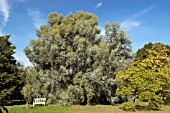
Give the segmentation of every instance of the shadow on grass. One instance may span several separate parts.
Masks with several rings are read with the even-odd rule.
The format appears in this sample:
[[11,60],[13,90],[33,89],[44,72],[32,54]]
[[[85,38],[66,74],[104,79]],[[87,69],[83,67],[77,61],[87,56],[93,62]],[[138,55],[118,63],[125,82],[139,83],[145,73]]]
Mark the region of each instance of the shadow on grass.
[[[7,113],[9,113],[7,108],[3,106],[1,106],[1,108],[0,108],[0,113],[4,113],[2,112],[2,109]],[[1,109],[1,108],[3,108]]]
[[159,108],[153,107],[141,105],[136,105],[136,110],[141,111],[163,111]]

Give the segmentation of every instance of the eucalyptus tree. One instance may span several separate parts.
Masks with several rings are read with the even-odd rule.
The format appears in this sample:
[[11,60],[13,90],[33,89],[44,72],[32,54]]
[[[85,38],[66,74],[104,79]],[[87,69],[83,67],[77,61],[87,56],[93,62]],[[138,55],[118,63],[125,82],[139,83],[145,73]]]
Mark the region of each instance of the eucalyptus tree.
[[60,14],[57,14],[56,12],[49,14],[48,20],[47,24],[41,26],[37,31],[37,33],[38,39],[30,41],[30,46],[25,47],[25,52],[27,56],[36,68],[37,71],[42,70],[48,70],[50,71],[50,75],[48,79],[50,82],[50,89],[48,97],[50,95],[55,98],[58,98],[58,94],[62,92],[62,91],[66,91],[68,86],[73,83],[73,79],[76,74],[80,72],[85,73],[88,67],[90,66],[88,62],[86,64],[87,56],[86,50],[95,43],[95,37],[98,32],[99,34],[99,30],[97,27],[98,21],[96,16],[90,13],[85,13],[81,11],[79,11],[75,14],[69,14],[65,17]]
[[[81,11],[79,11],[75,14],[70,13],[64,17],[64,16],[55,12],[49,14],[47,24],[41,26],[37,31],[37,35],[38,39],[30,40],[30,46],[25,47],[24,51],[27,56],[30,60],[34,66],[35,70],[40,77],[39,72],[48,72],[48,76],[46,76],[46,84],[48,84],[48,87],[46,87],[47,95],[48,100],[55,100],[53,101],[62,100],[60,102],[70,102],[74,104],[106,103],[109,102],[111,97],[115,95],[115,84],[113,83],[115,70],[116,71],[127,67],[126,63],[129,58],[132,58],[132,51],[130,46],[131,42],[127,34],[122,30],[121,31],[118,23],[113,23],[113,25],[107,24],[105,28],[109,30],[105,30],[111,34],[106,33],[109,37],[110,41],[108,42],[100,38],[98,39],[95,37],[100,33],[100,29],[97,28],[98,23],[98,19],[94,14]],[[42,82],[40,78],[38,82]],[[117,27],[115,31],[113,30]],[[113,35],[114,33],[115,37]],[[65,97],[62,96],[65,95]]]

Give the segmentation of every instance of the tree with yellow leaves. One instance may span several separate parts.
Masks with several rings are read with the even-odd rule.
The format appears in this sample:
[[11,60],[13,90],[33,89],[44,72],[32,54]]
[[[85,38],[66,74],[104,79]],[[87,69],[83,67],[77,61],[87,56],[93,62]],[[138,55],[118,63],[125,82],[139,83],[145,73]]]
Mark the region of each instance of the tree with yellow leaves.
[[137,99],[138,101],[147,102],[149,103],[149,107],[159,107],[159,105],[165,102],[170,94],[170,87],[169,89],[170,83],[170,50],[169,46],[159,43],[155,43],[157,44],[151,44],[151,46],[144,50],[147,51],[147,55],[143,58],[137,60],[126,70],[117,73],[116,76],[116,80],[118,83],[117,93],[121,95],[123,97],[130,95],[131,95],[133,99]]

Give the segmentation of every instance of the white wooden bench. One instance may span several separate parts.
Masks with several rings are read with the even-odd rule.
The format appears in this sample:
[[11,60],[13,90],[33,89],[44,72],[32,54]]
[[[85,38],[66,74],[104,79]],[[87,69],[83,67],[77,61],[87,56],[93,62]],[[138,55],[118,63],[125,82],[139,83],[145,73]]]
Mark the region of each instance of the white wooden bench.
[[43,104],[45,107],[46,102],[46,98],[34,98],[33,105],[34,108],[34,105],[39,104]]

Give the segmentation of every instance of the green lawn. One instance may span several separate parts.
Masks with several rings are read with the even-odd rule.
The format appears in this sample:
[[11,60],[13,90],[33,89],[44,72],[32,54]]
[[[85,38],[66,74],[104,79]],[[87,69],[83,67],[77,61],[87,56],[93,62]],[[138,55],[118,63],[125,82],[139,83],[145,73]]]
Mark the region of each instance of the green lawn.
[[[58,106],[50,105],[48,106],[44,106],[46,107],[42,106],[31,107],[28,109],[26,109],[25,106],[9,106],[7,107],[9,112],[10,113],[129,113],[122,110],[118,108],[120,107],[118,106],[103,105],[89,106],[90,105],[84,106],[74,106],[68,107]],[[141,111],[137,111],[134,113],[170,113],[170,106],[162,106],[161,110],[157,111],[152,111],[154,110],[148,111],[143,110]],[[4,111],[3,113],[5,113]],[[132,113],[131,111],[130,113]]]
[[37,106],[33,108],[34,107],[31,107],[28,109],[27,110],[25,106],[10,106],[8,107],[7,108],[9,112],[10,113],[74,113],[75,112],[75,108],[70,107],[56,106],[44,106],[46,107],[42,106]]

